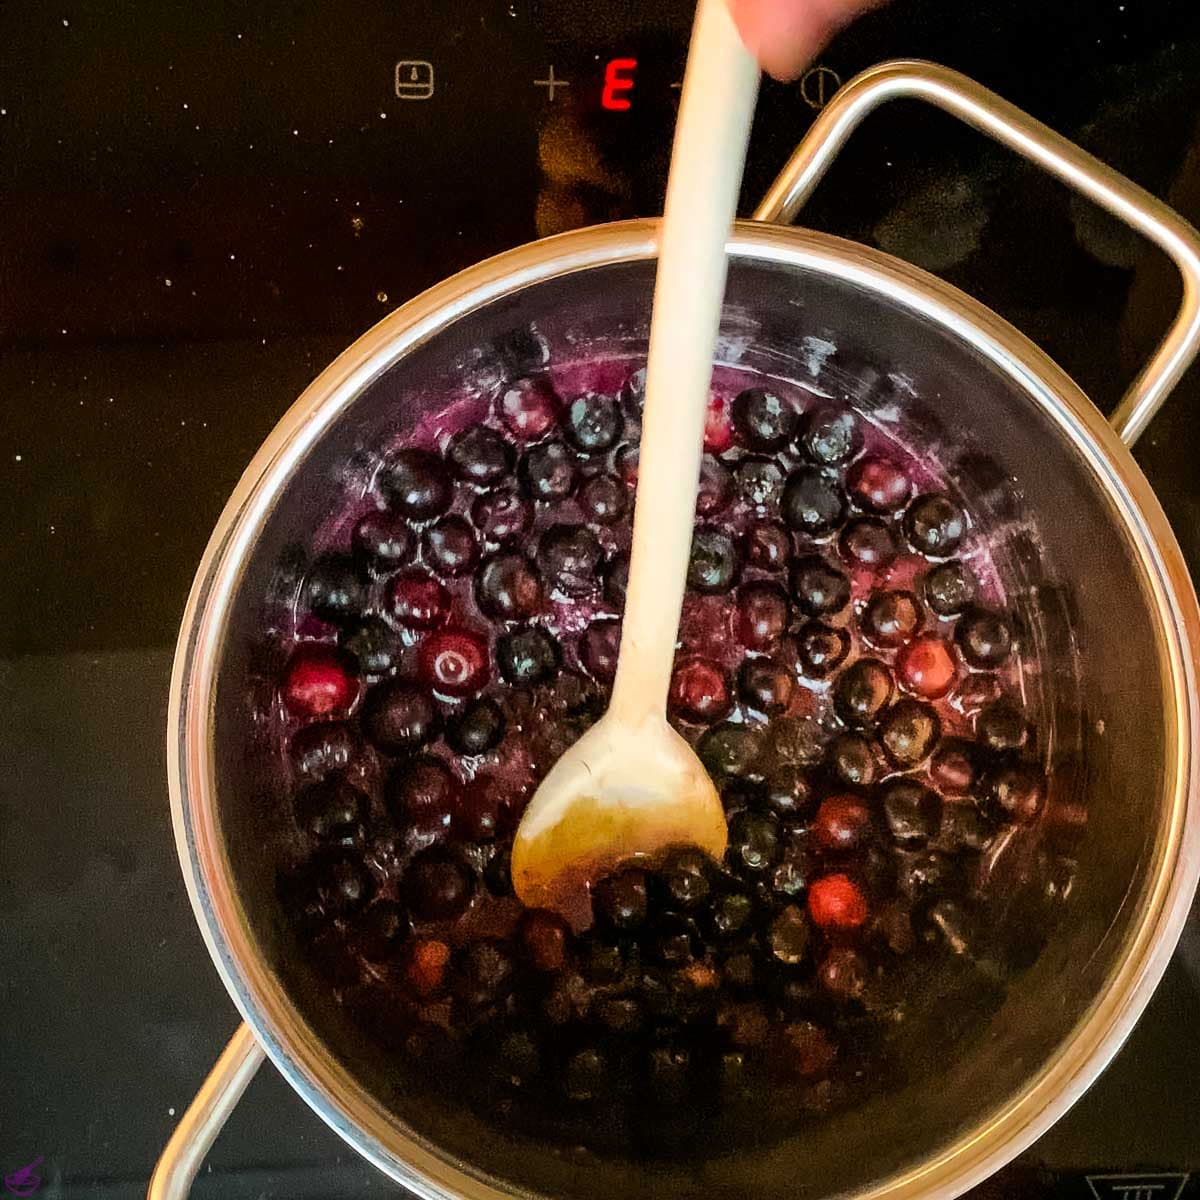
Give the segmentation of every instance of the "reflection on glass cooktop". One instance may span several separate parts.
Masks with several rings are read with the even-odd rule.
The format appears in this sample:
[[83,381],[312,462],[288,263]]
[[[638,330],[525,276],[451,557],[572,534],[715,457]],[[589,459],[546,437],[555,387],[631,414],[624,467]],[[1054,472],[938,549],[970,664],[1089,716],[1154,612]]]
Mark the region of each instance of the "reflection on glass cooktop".
[[[0,7],[0,585],[0,838],[1,1180],[9,1193],[99,1199],[141,1196],[157,1153],[236,1021],[204,949],[178,874],[166,802],[162,742],[171,647],[192,573],[221,506],[253,451],[305,384],[341,349],[396,305],[454,270],[542,233],[659,210],[690,5],[552,0],[414,1],[357,5],[353,21],[332,5],[178,8],[148,3]],[[1112,405],[1168,321],[1176,290],[1166,262],[1098,213],[939,114],[900,104],[867,122],[812,201],[804,221],[909,259],[983,299],[1042,344],[1104,408]],[[764,86],[742,202],[748,212],[837,82],[888,56],[930,57],[976,77],[1200,220],[1200,10],[1193,0],[1026,0],[964,6],[944,0],[897,0],[845,32],[799,84]],[[978,1195],[1155,1199],[1200,1195],[1200,1131],[1200,918],[1195,916],[1157,994],[1116,1063],[1059,1125]],[[195,1194],[223,1198],[367,1197],[398,1192],[320,1123],[270,1069],[261,1072],[208,1160]],[[1194,370],[1137,447],[1194,570],[1200,569]]]

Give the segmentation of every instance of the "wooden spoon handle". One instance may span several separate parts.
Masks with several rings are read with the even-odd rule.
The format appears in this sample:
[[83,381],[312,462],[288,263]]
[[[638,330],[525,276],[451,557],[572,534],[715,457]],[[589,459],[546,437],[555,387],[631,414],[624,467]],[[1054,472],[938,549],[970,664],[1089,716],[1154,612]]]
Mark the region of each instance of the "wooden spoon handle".
[[727,268],[725,245],[735,213],[759,79],[758,65],[741,42],[725,0],[700,0],[692,34],[670,167],[653,304],[632,553],[618,668],[610,710],[617,719],[638,723],[665,708],[686,581],[709,391]]

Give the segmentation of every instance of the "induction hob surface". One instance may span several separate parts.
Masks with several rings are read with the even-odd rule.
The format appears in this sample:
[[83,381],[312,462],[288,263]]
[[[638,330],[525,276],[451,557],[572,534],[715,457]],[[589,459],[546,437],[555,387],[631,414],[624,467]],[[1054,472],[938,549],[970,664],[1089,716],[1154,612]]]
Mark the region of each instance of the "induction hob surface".
[[[476,0],[358,5],[352,19],[333,5],[213,5],[200,9],[101,1],[48,7],[16,2],[0,8],[0,686],[6,717],[0,725],[0,1012],[0,1180],[9,1193],[100,1199],[142,1195],[157,1154],[236,1021],[194,925],[176,863],[166,800],[162,737],[172,642],[194,568],[222,504],[253,451],[301,389],[334,355],[395,305],[460,267],[542,233],[659,210],[690,6]],[[937,114],[900,104],[869,120],[804,212],[807,224],[882,247],[976,294],[1041,344],[1107,409],[1164,329],[1176,297],[1168,265],[1154,251],[1011,156]],[[941,0],[898,0],[846,31],[797,85],[764,85],[742,203],[747,213],[837,83],[884,57],[925,57],[966,71],[1200,221],[1200,14],[1192,0],[1017,0],[961,6]],[[979,1195],[1053,1197],[1200,1195],[1200,950],[1198,916],[1126,1048],[1069,1115]],[[261,1071],[207,1161],[195,1194],[231,1198],[384,1196],[399,1190],[340,1143],[270,1069]],[[1137,456],[1158,491],[1194,572],[1200,569],[1200,493],[1193,370],[1139,444]]]

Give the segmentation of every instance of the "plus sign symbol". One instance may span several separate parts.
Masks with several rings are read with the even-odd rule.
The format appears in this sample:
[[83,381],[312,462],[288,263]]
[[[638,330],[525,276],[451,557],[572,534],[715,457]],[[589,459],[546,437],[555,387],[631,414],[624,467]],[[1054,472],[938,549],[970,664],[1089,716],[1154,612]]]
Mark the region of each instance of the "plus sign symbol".
[[807,105],[814,110],[820,110],[825,106],[841,86],[841,79],[832,68],[818,65],[809,69],[801,78],[799,86],[801,95]]

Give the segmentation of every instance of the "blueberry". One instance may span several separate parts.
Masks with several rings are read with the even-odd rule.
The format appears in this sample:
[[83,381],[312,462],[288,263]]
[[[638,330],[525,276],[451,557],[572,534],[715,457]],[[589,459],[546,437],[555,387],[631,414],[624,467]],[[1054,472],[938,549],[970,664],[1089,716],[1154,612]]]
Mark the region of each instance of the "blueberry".
[[812,806],[812,791],[805,771],[799,767],[787,764],[780,764],[771,770],[764,781],[766,803],[779,817],[788,820],[804,816]]
[[511,872],[511,849],[505,846],[498,846],[488,858],[483,871],[483,879],[488,890],[493,896],[504,897],[513,895]]
[[603,1098],[611,1089],[611,1070],[607,1055],[597,1047],[589,1046],[576,1051],[568,1057],[563,1070],[563,1087],[567,1099],[576,1103],[589,1103]]
[[689,587],[704,594],[716,594],[726,592],[736,583],[740,570],[740,557],[736,546],[730,534],[717,526],[701,525],[694,529],[687,579]]
[[314,859],[312,866],[312,877],[317,901],[323,911],[331,916],[347,916],[364,907],[374,893],[375,885],[360,856],[350,850],[331,850]]
[[414,520],[426,520],[445,512],[451,503],[453,489],[441,459],[430,451],[413,448],[398,451],[380,476],[381,489],[393,507]]
[[585,519],[603,525],[610,525],[620,520],[626,513],[628,506],[628,492],[623,482],[615,476],[607,473],[601,473],[588,477],[579,489],[578,502]]
[[879,790],[879,801],[888,830],[895,841],[906,846],[922,845],[938,833],[942,816],[942,802],[938,794],[913,779],[900,777],[887,781]]
[[618,659],[621,627],[619,622],[611,620],[599,620],[591,623],[580,640],[578,650],[580,664],[598,681],[606,683],[614,679]]
[[738,687],[741,698],[753,710],[766,714],[776,714],[786,711],[796,690],[796,679],[791,670],[776,659],[764,656],[746,658],[738,672]]
[[736,467],[736,482],[738,493],[746,504],[759,511],[766,511],[777,504],[781,496],[784,484],[784,473],[775,460],[748,455]]
[[781,501],[781,514],[786,525],[796,531],[815,537],[825,536],[837,528],[845,514],[845,497],[837,481],[818,469],[805,467],[793,471],[788,478]]
[[681,911],[695,910],[704,904],[710,893],[712,881],[712,862],[700,849],[685,846],[674,849],[666,857],[658,873],[663,885],[665,899],[669,907]]
[[616,995],[600,999],[595,1006],[595,1020],[609,1033],[624,1036],[631,1036],[643,1032],[647,1022],[647,1018],[644,1006],[636,996],[626,995]]
[[472,503],[471,519],[484,541],[492,546],[503,545],[521,538],[528,530],[532,522],[532,508],[529,501],[523,497],[515,487],[505,486],[479,496]]
[[641,928],[647,918],[649,905],[647,876],[643,870],[636,868],[626,868],[597,881],[592,893],[594,916],[600,928],[623,933]]
[[1040,770],[1030,764],[1014,759],[1006,759],[986,772],[980,782],[980,790],[984,799],[1011,821],[1026,822],[1032,820],[1042,808],[1045,794],[1045,779]]
[[476,573],[474,587],[476,601],[484,614],[496,620],[509,621],[525,620],[533,616],[541,609],[543,598],[542,584],[535,568],[524,556],[514,553],[502,553],[485,560]]
[[909,591],[886,591],[877,593],[870,599],[860,617],[860,626],[865,637],[875,645],[887,648],[897,647],[912,638],[921,628],[923,617],[920,604]]
[[374,746],[389,754],[408,753],[433,740],[440,730],[440,716],[428,692],[402,680],[392,679],[375,685],[367,694],[362,717],[364,731]]
[[803,557],[794,563],[790,575],[790,588],[802,612],[809,616],[828,616],[838,613],[848,605],[850,600],[850,584],[846,574],[816,555]]
[[818,966],[817,975],[818,981],[825,990],[840,1000],[860,999],[866,989],[868,974],[868,967],[862,955],[851,947],[832,947]]
[[654,1104],[678,1106],[685,1104],[688,1098],[691,1056],[687,1049],[679,1046],[660,1046],[652,1049],[648,1054],[646,1068],[646,1082]]
[[999,700],[987,706],[976,715],[974,723],[975,733],[980,743],[989,750],[997,753],[1021,749],[1027,742],[1029,735],[1029,725],[1023,713],[1007,700]]
[[522,441],[535,441],[550,432],[558,422],[563,403],[547,377],[539,374],[516,380],[498,397],[497,410],[501,420],[512,435]]
[[470,570],[478,558],[479,550],[473,529],[467,519],[456,514],[450,514],[440,518],[424,532],[422,541],[424,560],[435,572],[444,575],[455,576]]
[[620,438],[624,425],[624,419],[619,402],[615,397],[591,393],[579,397],[570,403],[564,423],[564,437],[578,452],[589,455],[602,453],[612,448]]
[[320,557],[313,565],[304,582],[302,601],[308,609],[323,620],[341,624],[359,619],[365,600],[365,591],[350,556],[331,554]]
[[971,571],[959,561],[949,561],[934,566],[926,573],[922,582],[922,595],[929,606],[938,616],[949,617],[959,614],[974,601],[977,590],[977,584]]
[[595,996],[593,988],[579,972],[565,971],[554,976],[550,987],[541,1002],[541,1013],[554,1026],[566,1026],[581,1023],[588,1019]]
[[493,343],[494,352],[510,377],[532,374],[545,367],[550,358],[550,349],[547,339],[537,329],[535,325],[522,328],[516,328],[496,338]]
[[414,547],[414,536],[411,528],[403,518],[396,514],[383,510],[366,513],[355,525],[352,534],[352,547],[355,559],[361,569],[367,573],[379,575],[388,574],[410,561]]
[[800,964],[807,956],[810,937],[810,924],[806,913],[797,905],[786,905],[772,920],[767,933],[767,943],[774,958],[783,965],[792,966]]
[[978,748],[972,743],[960,738],[947,738],[941,742],[932,757],[929,767],[931,781],[947,795],[963,795],[972,791],[977,777]]
[[535,1037],[527,1030],[513,1030],[502,1039],[498,1047],[496,1067],[500,1079],[507,1085],[519,1088],[528,1086],[535,1082],[542,1070],[542,1054],[540,1046]]
[[629,552],[621,552],[612,556],[605,565],[603,593],[606,601],[614,608],[623,609],[627,591],[630,560]]
[[506,722],[502,709],[494,700],[482,698],[470,702],[446,724],[446,741],[456,753],[466,756],[473,756],[483,754],[494,748],[504,736]]
[[974,803],[965,800],[943,805],[939,836],[944,843],[953,849],[977,851],[983,848],[990,835],[989,825]]
[[399,904],[385,900],[378,900],[355,918],[348,932],[349,945],[355,953],[370,963],[383,964],[395,959],[410,930],[408,914]]
[[797,427],[799,416],[793,404],[764,389],[750,388],[739,393],[733,401],[731,411],[733,426],[739,442],[748,449],[770,452],[779,450],[790,441]]
[[898,766],[905,769],[914,767],[925,760],[932,752],[940,736],[941,724],[935,709],[929,705],[910,699],[901,699],[885,712],[879,722],[880,739],[889,758]]
[[731,499],[733,488],[733,481],[728,469],[710,455],[705,455],[702,460],[697,493],[696,512],[699,517],[710,517],[726,507]]
[[453,996],[469,1008],[477,1009],[495,1003],[509,993],[514,985],[515,965],[512,955],[507,946],[498,939],[485,938],[465,944],[456,951],[451,961],[450,972],[450,985]]
[[729,823],[729,840],[726,855],[727,862],[736,870],[753,874],[761,874],[766,871],[777,861],[780,851],[778,821],[771,815],[744,810],[734,814]]
[[866,725],[874,722],[890,702],[894,689],[892,677],[886,665],[876,659],[861,658],[844,670],[836,681],[834,689],[834,706],[838,716],[850,725]]
[[826,465],[838,465],[855,455],[863,442],[856,418],[850,411],[831,407],[822,407],[808,415],[801,440],[803,451],[815,462]]
[[921,901],[955,890],[961,881],[961,870],[952,857],[940,851],[930,850],[906,863],[900,879],[900,885],[904,893],[916,901]]
[[760,569],[772,571],[785,569],[789,564],[792,547],[790,534],[782,523],[775,521],[760,521],[749,526],[743,540],[743,548],[747,565]]
[[576,485],[576,465],[570,452],[561,442],[551,441],[536,445],[525,451],[519,463],[518,474],[525,491],[536,500],[550,502],[563,500],[571,494]]
[[365,749],[361,738],[354,726],[338,721],[325,721],[302,727],[292,738],[290,749],[291,759],[298,774],[311,779],[321,779],[332,772],[344,770],[360,759]]
[[484,425],[476,425],[462,430],[451,438],[446,451],[446,458],[455,474],[462,480],[483,487],[497,482],[513,471],[514,455],[511,445],[496,431]]
[[535,626],[528,626],[499,637],[496,646],[496,656],[502,674],[507,682],[516,686],[531,685],[548,681],[556,674],[561,663],[561,653],[558,643],[547,631]]
[[846,631],[817,621],[809,621],[802,626],[797,637],[798,658],[805,675],[814,678],[822,678],[832,673],[845,661],[850,649],[850,637]]
[[911,495],[911,483],[904,471],[898,466],[885,458],[869,455],[863,457],[851,467],[847,474],[847,490],[851,498],[859,507],[872,512],[893,513],[903,508]]
[[338,774],[332,774],[320,781],[306,785],[295,795],[294,808],[299,827],[318,841],[344,845],[361,845],[365,836],[365,825],[369,808],[368,798],[360,790]]
[[448,852],[435,847],[421,852],[414,857],[405,872],[402,882],[402,889],[410,910],[416,919],[432,921],[453,919],[465,911],[472,898],[474,888],[471,873],[463,862]]
[[495,776],[479,773],[461,790],[452,819],[452,827],[457,837],[465,841],[476,842],[487,842],[496,838],[505,824],[507,816],[507,789]]
[[853,567],[881,571],[891,564],[897,553],[897,546],[890,527],[880,519],[873,517],[859,517],[848,522],[839,537],[839,551],[844,560]]
[[346,630],[341,640],[341,647],[355,657],[362,675],[369,679],[381,677],[390,673],[399,663],[401,648],[400,640],[396,632],[387,622],[377,617],[367,617],[353,627]]
[[537,560],[543,578],[563,595],[575,598],[587,596],[596,589],[603,550],[595,534],[584,525],[554,524],[542,534],[537,553]]
[[[758,966],[754,952],[742,946],[736,946],[725,955],[721,963],[721,973],[723,981],[733,992],[745,994],[754,992],[758,974]],[[750,904],[749,897],[742,897]],[[746,919],[748,925],[749,912]]]
[[926,940],[943,943],[953,954],[971,956],[979,940],[978,922],[970,911],[956,900],[944,898],[935,902],[927,912]]
[[717,780],[752,775],[762,751],[762,733],[757,727],[739,724],[722,724],[713,727],[704,734],[697,745],[697,751],[708,772]]
[[812,717],[777,717],[769,727],[770,751],[778,763],[800,767],[813,766],[821,760],[825,751],[826,735],[818,722]]
[[904,530],[909,543],[915,551],[929,558],[943,558],[953,554],[961,542],[966,530],[966,518],[961,508],[946,494],[931,493],[919,496],[912,501],[905,513],[903,521]]
[[537,971],[550,972],[560,970],[566,959],[570,936],[570,928],[560,915],[545,909],[527,909],[522,914],[517,926],[517,939],[526,959]]
[[738,891],[728,891],[719,895],[714,899],[709,912],[709,924],[714,936],[723,940],[735,937],[747,929],[751,922],[754,911],[754,903],[749,895]]
[[880,767],[880,754],[877,743],[860,732],[847,731],[838,735],[828,745],[826,759],[830,772],[839,783],[849,787],[870,787],[876,780]]
[[393,768],[386,783],[385,799],[389,812],[399,826],[429,833],[444,832],[448,828],[462,788],[445,763],[433,755],[420,755]]
[[957,644],[964,658],[971,666],[981,669],[992,669],[1001,665],[1008,659],[1012,651],[1012,634],[1009,625],[1003,616],[991,610],[976,607],[966,611],[960,619],[955,634]]
[[619,478],[624,482],[627,487],[636,488],[640,463],[640,446],[632,444],[620,447],[613,457],[613,466]]
[[791,615],[790,605],[786,592],[776,583],[758,581],[744,585],[738,592],[736,625],[737,635],[744,646],[749,649],[762,651],[772,649],[787,630]]

